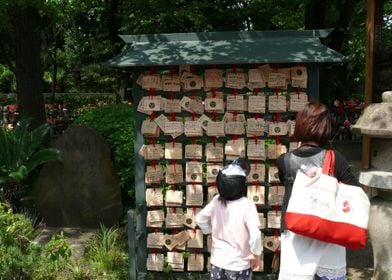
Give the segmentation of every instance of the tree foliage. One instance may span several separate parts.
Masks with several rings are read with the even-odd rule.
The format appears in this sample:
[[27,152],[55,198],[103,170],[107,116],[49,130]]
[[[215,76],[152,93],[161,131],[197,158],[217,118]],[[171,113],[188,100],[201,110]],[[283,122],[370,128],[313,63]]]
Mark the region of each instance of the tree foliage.
[[[0,92],[6,92],[18,90],[15,84],[16,63],[18,59],[16,46],[21,44],[17,42],[16,20],[23,15],[14,12],[31,9],[39,15],[40,20],[33,29],[38,32],[41,46],[42,70],[38,69],[38,75],[43,77],[43,86],[36,85],[35,90],[30,90],[32,96],[37,96],[41,91],[54,93],[59,92],[113,92],[117,90],[118,79],[116,70],[103,67],[101,63],[119,53],[125,47],[117,34],[136,34],[215,31],[258,30],[328,28],[335,28],[325,43],[347,57],[346,63],[342,66],[329,70],[321,75],[322,83],[321,93],[327,96],[338,95],[349,95],[362,90],[364,75],[365,26],[366,14],[366,1],[344,0],[243,0],[239,1],[221,0],[80,0],[5,0],[0,2],[0,51]],[[391,30],[391,1],[385,1],[385,30]],[[391,44],[391,36],[384,36],[386,45]],[[43,110],[42,105],[38,104],[39,110]]]

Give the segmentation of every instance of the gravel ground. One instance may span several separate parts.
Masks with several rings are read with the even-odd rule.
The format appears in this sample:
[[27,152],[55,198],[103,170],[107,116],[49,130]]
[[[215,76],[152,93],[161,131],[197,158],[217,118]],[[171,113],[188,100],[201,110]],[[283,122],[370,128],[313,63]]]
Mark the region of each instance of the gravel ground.
[[[372,279],[373,271],[373,254],[371,244],[369,241],[367,245],[363,250],[347,250],[347,268],[349,279],[354,280],[368,280]],[[358,177],[361,170],[361,165],[360,161],[356,160],[350,160],[349,158],[349,163],[351,167],[354,174]]]
[[373,273],[373,255],[371,245],[369,242],[364,249],[360,250],[347,250],[347,267],[349,279],[354,280],[371,280]]

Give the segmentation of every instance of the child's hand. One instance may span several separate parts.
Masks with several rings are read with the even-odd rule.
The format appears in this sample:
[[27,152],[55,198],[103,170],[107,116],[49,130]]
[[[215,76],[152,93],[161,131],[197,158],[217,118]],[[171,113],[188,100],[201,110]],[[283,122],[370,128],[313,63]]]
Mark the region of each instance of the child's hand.
[[250,267],[251,265],[252,270],[256,270],[259,269],[261,263],[260,260],[260,256],[254,255],[252,254],[248,256],[243,259],[246,260],[250,262]]

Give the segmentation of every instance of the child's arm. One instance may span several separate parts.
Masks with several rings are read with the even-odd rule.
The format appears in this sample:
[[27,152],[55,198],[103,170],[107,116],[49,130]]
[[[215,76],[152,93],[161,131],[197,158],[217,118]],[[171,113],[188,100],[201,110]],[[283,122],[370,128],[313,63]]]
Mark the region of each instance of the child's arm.
[[250,250],[253,255],[257,255],[257,256],[261,254],[263,249],[262,245],[261,234],[260,229],[257,227],[259,226],[252,226],[249,230],[250,239],[249,240]]
[[248,229],[249,235],[249,242],[250,250],[253,255],[258,256],[261,254],[263,249],[261,237],[261,233],[259,228],[260,224],[260,222],[256,208],[253,204],[249,210],[246,219],[246,224]]
[[252,209],[250,217],[252,217],[247,223],[250,238],[249,239],[250,250],[252,254],[246,257],[245,259],[249,261],[252,269],[254,270],[258,269],[261,264],[260,260],[260,256],[263,250],[262,242],[261,237],[261,233],[259,228],[260,222],[258,218],[257,211],[256,209],[255,214],[253,210]]
[[200,229],[202,230],[203,234],[210,234],[212,231],[211,218],[211,214],[213,206],[213,202],[216,198],[215,196],[214,199],[201,210],[196,216],[196,222]]
[[252,270],[257,270],[259,269],[261,264],[261,260],[259,255],[254,255],[252,254],[247,257],[244,259],[250,262],[250,267],[251,265]]

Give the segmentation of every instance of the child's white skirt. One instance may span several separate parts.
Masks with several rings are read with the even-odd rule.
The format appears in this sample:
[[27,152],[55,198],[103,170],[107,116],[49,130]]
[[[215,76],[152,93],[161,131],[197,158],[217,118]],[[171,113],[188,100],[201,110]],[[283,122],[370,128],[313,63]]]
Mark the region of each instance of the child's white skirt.
[[323,280],[346,280],[346,251],[345,247],[329,243],[323,242],[296,234],[288,230],[287,230],[281,234],[281,258],[279,280],[313,280],[316,274]]

